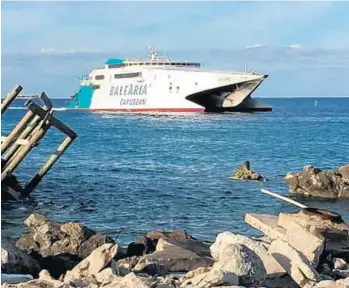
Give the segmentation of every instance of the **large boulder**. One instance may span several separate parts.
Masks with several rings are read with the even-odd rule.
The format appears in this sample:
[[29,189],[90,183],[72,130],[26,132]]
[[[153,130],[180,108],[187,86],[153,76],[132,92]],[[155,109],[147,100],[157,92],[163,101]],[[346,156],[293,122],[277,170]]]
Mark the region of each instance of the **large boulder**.
[[257,254],[247,247],[247,246],[239,244],[229,244],[223,247],[225,248],[221,251],[218,262],[214,263],[212,270],[208,273],[214,273],[214,271],[222,271],[229,272],[237,276],[240,284],[249,286],[253,284],[255,288],[257,284],[261,284],[265,281],[266,277],[266,271],[262,261]]
[[76,279],[81,279],[88,276],[95,275],[101,271],[116,255],[118,249],[118,245],[109,243],[103,245],[99,247],[95,250],[86,258],[76,266],[72,270],[67,272],[63,280],[66,282],[72,281]]
[[347,165],[344,165],[338,168],[337,171],[340,175],[341,174],[342,177],[346,179],[349,179],[349,164],[345,164]]
[[[329,170],[322,170],[318,168],[314,168],[313,166],[305,166],[302,172],[298,173],[288,173],[284,178],[285,182],[289,185],[289,189],[290,193],[296,193],[306,195],[319,197],[330,198],[349,197],[349,179],[345,178],[343,175],[338,172]],[[346,171],[346,168],[341,169]],[[341,172],[344,174],[347,172]]]
[[267,181],[267,179],[261,175],[255,172],[250,169],[250,163],[249,161],[245,161],[243,165],[239,166],[238,167],[234,173],[228,178],[235,180],[248,180],[263,181]]
[[92,251],[93,251],[104,244],[110,243],[114,243],[114,242],[111,238],[106,235],[98,234],[92,236],[81,244],[78,250],[78,256],[83,259],[90,255]]
[[264,243],[250,238],[246,236],[235,234],[231,232],[226,231],[217,235],[215,242],[210,246],[211,253],[216,262],[225,257],[226,248],[232,244],[237,244],[244,245],[255,253],[261,260],[268,276],[272,277],[284,275],[286,272],[274,258],[269,255]]
[[[79,263],[91,254],[94,250],[103,245],[109,243],[114,244],[114,241],[106,235],[98,234],[77,222],[61,223],[53,223],[43,215],[37,214],[31,214],[24,222],[30,232],[21,237],[16,244],[18,248],[30,255],[38,261],[43,269],[47,269],[54,278],[58,279],[60,275],[65,274],[66,271],[71,270]],[[117,259],[121,257],[125,254],[121,249],[118,249]]]
[[133,256],[131,257],[120,259],[116,261],[113,259],[111,262],[111,268],[114,270],[117,275],[124,276],[131,272],[132,270],[137,264],[140,259],[140,256]]
[[62,224],[55,224],[48,220],[45,216],[38,214],[32,214],[23,222],[28,228],[30,232],[22,236],[17,242],[17,246],[23,251],[28,253],[35,251],[43,257],[65,253],[73,254],[77,255],[82,244],[85,241],[95,234],[95,232],[80,224],[75,222],[73,222]]
[[198,253],[199,255],[203,255],[210,256],[209,245],[202,242],[198,240],[190,235],[184,230],[175,230],[173,231],[151,231],[134,242],[130,243],[128,246],[126,254],[127,257],[137,256],[141,256],[153,253],[156,249],[157,244],[160,239],[165,239],[170,242],[179,247]]
[[142,272],[149,271],[150,267],[154,272],[151,274],[156,274],[157,270],[161,274],[163,274],[165,270],[172,272],[187,272],[195,269],[201,267],[205,267],[213,265],[213,258],[206,256],[202,256],[192,251],[187,250],[177,246],[166,240],[160,237],[157,244],[156,251],[151,254],[144,255],[139,261],[135,267],[134,266],[134,271]]
[[35,259],[23,252],[5,238],[1,237],[1,273],[18,274],[30,274],[34,276],[38,274],[41,269],[39,263]]

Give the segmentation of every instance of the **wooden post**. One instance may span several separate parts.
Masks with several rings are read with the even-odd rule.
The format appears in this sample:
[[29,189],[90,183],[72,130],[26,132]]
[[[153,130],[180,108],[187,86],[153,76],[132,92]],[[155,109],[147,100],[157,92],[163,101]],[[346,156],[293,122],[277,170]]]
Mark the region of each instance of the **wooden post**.
[[73,141],[75,139],[71,139],[68,135],[59,146],[55,152],[50,156],[46,163],[42,166],[40,170],[30,181],[26,186],[24,190],[25,190],[25,197],[29,195],[32,192],[42,179],[56,162],[65,151],[70,145]]
[[1,174],[1,181],[2,181],[6,178],[8,174],[13,172],[13,171],[21,162],[25,158],[32,148],[44,135],[48,129],[49,129],[50,125],[45,124],[38,130],[34,130],[34,133],[32,134],[28,144],[26,146],[22,146],[18,154],[15,155],[11,161],[6,167],[2,173]]
[[1,154],[3,154],[12,143],[13,141],[29,122],[33,119],[34,115],[32,112],[33,111],[28,111],[18,124],[16,126],[6,138],[4,142],[1,145]]
[[43,119],[47,119],[51,124],[53,126],[60,131],[70,137],[74,139],[77,137],[77,134],[66,125],[56,118],[51,114],[47,114],[48,112],[35,103],[29,99],[27,108],[39,116]]
[[12,102],[18,95],[18,94],[22,91],[23,87],[19,85],[17,85],[11,90],[13,91],[9,92],[4,100],[1,105],[1,113],[2,115],[4,111],[5,112],[8,107]]
[[[19,140],[22,139],[26,139],[29,134],[33,131],[36,126],[37,128],[37,123],[39,122],[40,118],[39,116],[35,116],[32,120],[27,126],[17,139]],[[9,162],[11,161],[9,160],[16,152],[20,146],[21,145],[19,145],[15,143],[4,153],[3,157],[2,157],[5,162],[5,164]]]

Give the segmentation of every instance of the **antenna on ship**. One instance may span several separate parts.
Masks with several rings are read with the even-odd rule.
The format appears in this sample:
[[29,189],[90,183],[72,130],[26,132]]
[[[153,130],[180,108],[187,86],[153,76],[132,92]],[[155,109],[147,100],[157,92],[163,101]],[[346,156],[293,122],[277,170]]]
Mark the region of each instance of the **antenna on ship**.
[[151,58],[152,61],[157,60],[159,60],[158,54],[155,50],[154,46],[148,46],[148,50],[150,54]]

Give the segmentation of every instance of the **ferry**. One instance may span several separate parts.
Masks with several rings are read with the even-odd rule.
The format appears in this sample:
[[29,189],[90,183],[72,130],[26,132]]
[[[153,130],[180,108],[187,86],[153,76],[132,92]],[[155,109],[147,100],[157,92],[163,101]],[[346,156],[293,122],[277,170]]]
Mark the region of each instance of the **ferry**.
[[257,101],[250,96],[268,76],[251,72],[226,72],[203,69],[199,63],[172,60],[164,56],[159,56],[152,45],[147,48],[150,54],[148,60],[136,60],[120,58],[111,58],[105,62],[104,67],[92,69],[88,74],[80,78],[80,89],[71,98],[68,105],[68,109],[94,111],[127,112],[227,112],[239,112],[271,111],[272,107]]

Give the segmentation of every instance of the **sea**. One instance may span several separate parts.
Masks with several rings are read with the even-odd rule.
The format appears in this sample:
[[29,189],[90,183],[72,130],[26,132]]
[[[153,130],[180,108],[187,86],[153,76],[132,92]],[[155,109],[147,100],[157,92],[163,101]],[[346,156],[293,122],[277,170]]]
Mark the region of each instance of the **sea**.
[[[78,221],[97,232],[106,233],[123,245],[133,241],[150,230],[166,230],[184,229],[194,237],[213,242],[218,233],[226,231],[258,236],[258,232],[244,222],[245,213],[264,213],[276,215],[281,212],[294,212],[300,208],[260,192],[262,188],[290,197],[308,206],[329,209],[341,213],[344,220],[349,222],[349,199],[330,200],[296,197],[288,194],[288,187],[282,178],[289,172],[299,172],[306,164],[325,169],[334,169],[349,162],[349,98],[261,98],[262,101],[273,106],[274,111],[265,113],[184,114],[132,114],[65,111],[66,100],[53,100],[56,117],[68,125],[79,135],[26,201],[1,201],[1,229],[4,236],[16,239],[27,230],[23,222],[32,212],[45,215],[54,222]],[[65,136],[53,128],[30,154],[16,171],[19,180],[24,183],[29,180],[58,146]],[[17,101],[3,115],[1,120],[1,135],[7,135],[25,113],[24,101]],[[255,182],[231,180],[227,178],[246,160],[250,161],[252,169],[270,180],[266,182]]]

